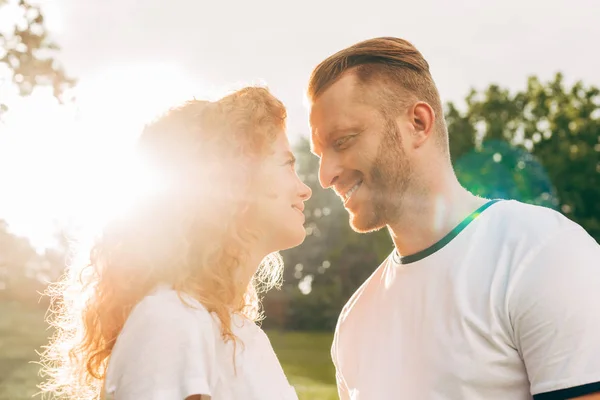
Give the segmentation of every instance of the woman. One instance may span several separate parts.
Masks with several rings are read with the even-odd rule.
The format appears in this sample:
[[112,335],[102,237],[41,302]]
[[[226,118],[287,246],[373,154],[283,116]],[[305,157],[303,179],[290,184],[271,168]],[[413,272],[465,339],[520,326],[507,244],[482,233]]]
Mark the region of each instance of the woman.
[[172,110],[145,129],[139,141],[141,153],[168,183],[161,191],[142,200],[128,217],[109,223],[92,249],[89,266],[78,272],[73,267],[63,282],[53,289],[56,333],[44,355],[45,372],[49,377],[42,391],[78,399],[141,399],[174,400],[297,399],[294,389],[289,385],[267,337],[255,323],[260,318],[257,291],[279,284],[283,265],[277,251],[299,245],[305,238],[303,207],[312,192],[297,176],[285,129],[286,109],[266,88],[248,87],[214,102],[192,101]]

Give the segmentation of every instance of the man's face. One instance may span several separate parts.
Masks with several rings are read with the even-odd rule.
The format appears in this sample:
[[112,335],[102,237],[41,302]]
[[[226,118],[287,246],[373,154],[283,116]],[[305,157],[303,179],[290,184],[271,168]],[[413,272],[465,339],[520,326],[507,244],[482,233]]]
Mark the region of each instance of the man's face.
[[380,229],[398,218],[402,211],[402,198],[411,181],[411,170],[409,161],[405,155],[401,134],[396,119],[386,118],[377,101],[369,100],[373,97],[364,95],[367,89],[360,86],[353,75],[346,74],[321,94],[312,105],[310,119],[312,132],[311,139],[312,150],[320,158],[319,177],[321,185],[325,188],[332,187],[341,199],[350,214],[350,224],[356,232],[367,232]]

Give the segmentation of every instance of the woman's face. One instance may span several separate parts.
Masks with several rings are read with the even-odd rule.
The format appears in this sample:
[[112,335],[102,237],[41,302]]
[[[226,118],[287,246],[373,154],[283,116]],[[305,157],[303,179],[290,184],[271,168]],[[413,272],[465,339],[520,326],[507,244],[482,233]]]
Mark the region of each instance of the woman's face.
[[258,173],[254,205],[250,212],[253,225],[259,230],[267,248],[271,251],[278,251],[297,246],[304,241],[306,234],[304,227],[305,217],[303,213],[305,201],[309,199],[312,193],[310,188],[301,181],[295,170],[295,160],[285,133],[280,132],[271,147],[271,152],[264,161]]

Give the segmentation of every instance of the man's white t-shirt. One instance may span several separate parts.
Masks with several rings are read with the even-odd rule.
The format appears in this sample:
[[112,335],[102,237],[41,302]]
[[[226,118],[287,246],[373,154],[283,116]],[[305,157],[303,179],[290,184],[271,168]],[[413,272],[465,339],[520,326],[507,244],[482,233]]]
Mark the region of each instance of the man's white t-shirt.
[[225,343],[221,337],[218,318],[210,313],[197,301],[187,296],[182,296],[191,307],[185,305],[174,290],[165,286],[158,288],[135,306],[127,320],[116,342],[109,360],[105,385],[105,395],[107,399],[126,400],[183,400],[190,395],[201,394],[213,400],[298,400],[295,391],[289,384],[267,336],[255,323],[238,316],[232,316],[232,331],[241,340],[236,349],[236,371],[233,364],[233,341]]
[[553,210],[509,200],[487,203],[437,244],[415,255],[402,257],[393,252],[350,299],[340,315],[332,348],[340,399],[365,400],[409,399],[430,400],[504,400],[547,399],[562,399],[600,391],[600,246],[583,228]]

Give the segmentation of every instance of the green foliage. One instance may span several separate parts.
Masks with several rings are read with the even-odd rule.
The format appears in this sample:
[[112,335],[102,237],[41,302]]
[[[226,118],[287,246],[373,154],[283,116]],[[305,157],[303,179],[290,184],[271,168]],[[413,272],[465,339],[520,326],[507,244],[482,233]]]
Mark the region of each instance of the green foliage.
[[300,400],[333,400],[338,399],[335,383],[335,370],[330,357],[330,351],[333,338],[331,333],[285,332],[267,331],[269,338],[286,374],[291,385],[295,387]]
[[55,249],[48,249],[41,253],[37,252],[26,238],[19,237],[10,232],[6,221],[0,220],[0,301],[15,300],[25,303],[41,305],[46,308],[48,304],[48,298],[40,295],[44,290],[48,282],[55,281],[63,272],[66,260],[67,249],[65,244]]
[[559,209],[567,216],[584,227],[596,240],[600,240],[600,89],[578,82],[567,88],[561,74],[556,74],[553,80],[544,83],[535,77],[529,77],[526,89],[513,94],[494,85],[481,92],[472,91],[466,98],[467,110],[461,113],[453,103],[448,104],[447,118],[452,156],[459,180],[472,191],[491,197],[511,198]]
[[[59,48],[49,37],[44,22],[44,17],[39,6],[30,4],[24,0],[19,0],[17,4],[20,14],[18,20],[14,21],[12,32],[0,33],[0,73],[8,78],[18,88],[20,95],[25,96],[30,95],[36,86],[51,86],[55,97],[62,102],[65,90],[75,85],[75,80],[67,76],[65,72],[56,59],[56,54]],[[7,0],[0,0],[0,13],[4,7],[11,6]],[[8,105],[0,103],[0,114],[8,110]]]
[[25,289],[32,289],[28,277],[31,276],[35,263],[37,255],[27,239],[18,237],[12,234],[8,230],[8,226],[4,221],[0,220],[0,299],[7,298],[13,298]]

